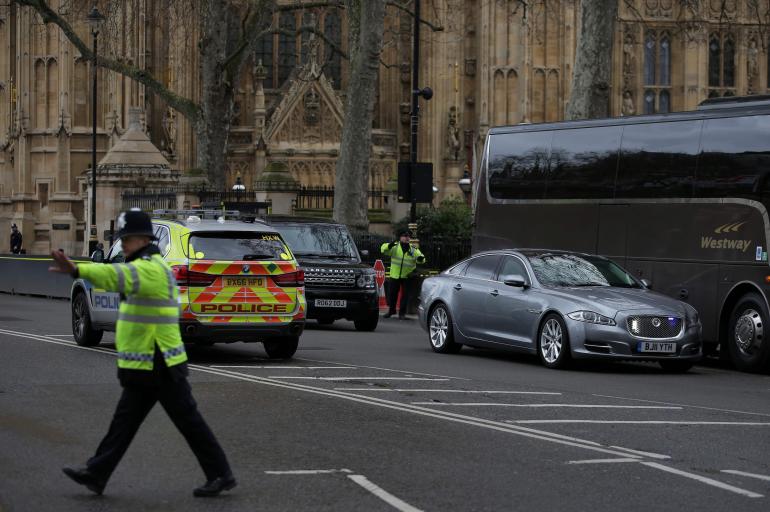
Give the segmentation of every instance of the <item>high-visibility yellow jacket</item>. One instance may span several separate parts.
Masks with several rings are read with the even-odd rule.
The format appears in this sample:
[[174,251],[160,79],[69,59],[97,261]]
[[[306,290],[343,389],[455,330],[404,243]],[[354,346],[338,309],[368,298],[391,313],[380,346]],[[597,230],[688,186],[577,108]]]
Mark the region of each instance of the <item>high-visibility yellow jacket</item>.
[[382,254],[390,257],[391,261],[389,275],[393,279],[401,279],[409,277],[411,273],[415,270],[418,263],[425,263],[426,259],[419,249],[411,245],[407,251],[403,251],[400,241],[393,246],[387,242],[382,244],[381,249]]
[[126,299],[121,300],[116,328],[116,346],[118,354],[118,367],[127,370],[152,370],[156,344],[168,368],[188,361],[179,328],[179,314],[178,293],[175,280],[170,268],[160,255],[156,253],[144,256],[129,263],[106,264],[88,263],[78,265],[78,275],[89,281],[96,287],[121,293]]

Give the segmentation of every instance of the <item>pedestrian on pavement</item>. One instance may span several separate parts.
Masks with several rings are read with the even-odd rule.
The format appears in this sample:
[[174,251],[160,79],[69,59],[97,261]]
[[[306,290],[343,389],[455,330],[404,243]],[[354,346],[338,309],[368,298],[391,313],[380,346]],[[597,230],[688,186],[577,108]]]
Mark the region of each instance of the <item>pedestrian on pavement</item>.
[[103,243],[99,242],[91,255],[91,261],[96,263],[100,263],[104,261],[104,247]]
[[93,286],[121,294],[115,341],[117,353],[118,376],[123,390],[107,434],[84,468],[63,468],[65,475],[97,494],[101,493],[146,416],[158,401],[186,440],[203,469],[207,482],[192,493],[198,497],[210,497],[235,487],[236,483],[224,452],[198,410],[188,382],[187,356],[178,325],[179,307],[176,283],[170,268],[161,256],[158,247],[151,242],[154,238],[151,220],[144,212],[133,210],[121,213],[118,219],[118,233],[126,259],[124,263],[110,265],[87,263],[75,265],[60,251],[51,252],[55,263],[49,270],[87,279]]
[[18,229],[15,223],[11,227],[10,243],[11,253],[14,254],[21,254],[22,248],[23,238],[21,233]]
[[390,257],[390,262],[388,298],[389,310],[384,318],[390,318],[395,314],[398,302],[399,292],[401,290],[401,298],[398,318],[404,320],[406,316],[409,294],[413,280],[413,274],[417,265],[425,263],[426,259],[419,249],[412,244],[409,231],[401,231],[399,235],[399,240],[382,244],[381,249],[382,254]]

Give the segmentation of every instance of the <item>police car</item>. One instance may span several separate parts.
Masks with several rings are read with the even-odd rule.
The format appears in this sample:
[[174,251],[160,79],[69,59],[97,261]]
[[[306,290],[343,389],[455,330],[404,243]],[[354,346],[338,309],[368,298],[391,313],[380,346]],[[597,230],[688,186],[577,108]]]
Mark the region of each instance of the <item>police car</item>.
[[[237,212],[215,212],[218,218],[210,218],[213,212],[193,210],[189,211],[155,211],[153,218],[153,228],[161,254],[171,267],[179,287],[180,329],[185,342],[206,345],[221,342],[262,342],[270,358],[290,358],[296,352],[299,338],[304,328],[306,315],[306,302],[304,292],[304,275],[289,248],[276,230],[258,221],[248,222],[227,219],[228,215],[237,217]],[[115,331],[120,295],[95,288],[85,279],[76,279],[71,292],[73,334],[78,345],[92,346],[100,343],[104,331]],[[124,258],[119,240],[108,251],[104,264],[122,263]]]

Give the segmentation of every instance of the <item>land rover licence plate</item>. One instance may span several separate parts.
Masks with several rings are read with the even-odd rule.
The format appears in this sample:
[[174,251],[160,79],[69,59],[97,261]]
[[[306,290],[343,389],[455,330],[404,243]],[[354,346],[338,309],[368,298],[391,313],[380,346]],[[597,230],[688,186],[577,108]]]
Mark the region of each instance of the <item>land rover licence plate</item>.
[[326,307],[345,308],[347,305],[347,301],[345,300],[319,299],[315,299],[314,304],[317,307]]
[[676,353],[676,344],[671,342],[651,342],[645,341],[643,342],[639,342],[638,347],[638,352],[655,353]]

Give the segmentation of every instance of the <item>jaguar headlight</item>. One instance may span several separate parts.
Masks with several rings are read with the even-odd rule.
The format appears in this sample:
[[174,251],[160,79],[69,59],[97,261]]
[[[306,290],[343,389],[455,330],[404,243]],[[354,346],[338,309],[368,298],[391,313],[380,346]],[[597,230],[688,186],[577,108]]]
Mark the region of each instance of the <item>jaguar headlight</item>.
[[360,288],[372,289],[375,288],[375,276],[374,272],[369,273],[363,273],[358,277],[357,282],[357,286]]
[[583,322],[611,326],[615,326],[616,324],[614,320],[610,318],[592,311],[577,311],[567,315],[570,319]]

